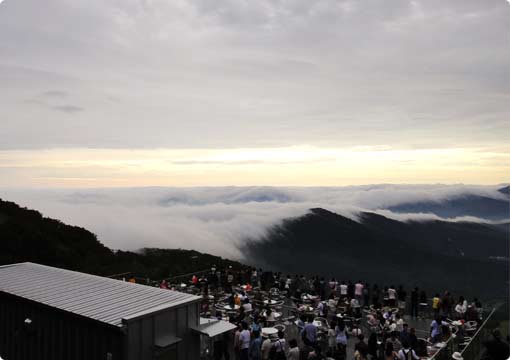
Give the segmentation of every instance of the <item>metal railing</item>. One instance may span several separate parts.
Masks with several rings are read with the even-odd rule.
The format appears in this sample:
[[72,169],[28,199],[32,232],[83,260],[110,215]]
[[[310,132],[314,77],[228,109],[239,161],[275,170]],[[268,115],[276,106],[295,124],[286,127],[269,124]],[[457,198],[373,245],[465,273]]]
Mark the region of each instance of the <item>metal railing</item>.
[[466,339],[460,339],[452,335],[445,343],[445,346],[443,347],[428,359],[433,360],[451,360],[452,356],[454,352],[460,352],[464,359],[479,359],[483,349],[482,343],[488,336],[492,330],[487,325],[498,307],[494,307],[485,319],[483,323],[477,327],[476,333]]
[[483,346],[482,342],[488,338],[492,330],[486,325],[493,315],[498,308],[493,308],[491,312],[487,317],[482,324],[477,330],[476,332],[465,346],[461,353],[464,359],[480,359],[483,351]]

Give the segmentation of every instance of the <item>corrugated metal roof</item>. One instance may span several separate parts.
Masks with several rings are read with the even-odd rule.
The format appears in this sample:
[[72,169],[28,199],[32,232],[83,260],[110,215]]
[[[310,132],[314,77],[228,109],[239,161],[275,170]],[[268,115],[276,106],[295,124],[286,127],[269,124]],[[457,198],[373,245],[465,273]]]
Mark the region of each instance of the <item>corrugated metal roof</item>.
[[200,317],[200,325],[196,326],[191,326],[192,329],[202,334],[212,337],[219,335],[232,330],[236,328],[236,325],[229,323],[230,322],[214,319],[209,319]]
[[0,266],[0,291],[38,302],[43,304],[102,322],[117,326],[122,325],[122,319],[132,319],[146,315],[153,312],[183,304],[200,300],[200,297],[174,291],[116,280],[107,278],[53,267],[28,262],[16,264]]

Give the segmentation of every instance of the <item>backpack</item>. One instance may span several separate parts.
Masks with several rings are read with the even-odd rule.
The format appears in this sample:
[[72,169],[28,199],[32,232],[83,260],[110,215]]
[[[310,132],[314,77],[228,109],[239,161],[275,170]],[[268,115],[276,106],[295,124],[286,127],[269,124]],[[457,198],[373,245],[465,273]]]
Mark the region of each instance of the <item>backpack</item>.
[[[269,357],[269,359],[274,360],[286,360],[286,357],[284,349],[282,344],[279,339],[278,341],[274,343],[270,350]],[[277,352],[276,349],[277,349],[276,345],[277,343],[281,351]]]
[[412,351],[414,350],[410,349],[406,352],[403,348],[402,350],[402,354],[403,352],[404,358],[406,360],[413,360]]

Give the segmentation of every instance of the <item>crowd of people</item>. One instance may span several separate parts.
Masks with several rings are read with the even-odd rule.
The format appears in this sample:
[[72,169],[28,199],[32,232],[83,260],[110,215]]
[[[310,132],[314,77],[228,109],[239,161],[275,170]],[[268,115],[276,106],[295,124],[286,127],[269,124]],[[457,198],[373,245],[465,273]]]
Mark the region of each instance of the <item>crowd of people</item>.
[[[214,358],[229,360],[228,348],[232,343],[235,360],[252,360],[287,359],[291,360],[312,359],[345,360],[350,356],[356,360],[372,359],[405,360],[428,358],[453,336],[460,347],[471,335],[483,318],[482,303],[476,298],[469,301],[462,296],[455,297],[448,291],[437,293],[430,299],[425,290],[415,287],[408,291],[402,286],[369,284],[362,281],[339,281],[334,278],[327,279],[317,276],[308,278],[303,275],[286,275],[249,268],[235,271],[231,268],[221,270],[214,267],[209,271],[192,277],[190,285],[203,295],[201,316],[216,317],[236,324],[237,328],[233,337],[218,337],[214,344]],[[429,333],[417,335],[417,329],[409,325],[405,319],[431,319]],[[186,284],[173,284],[163,280],[159,287],[180,290]],[[354,350],[348,351],[348,339],[355,339]],[[450,358],[462,360],[460,352],[454,351]],[[282,316],[285,311],[290,316]]]

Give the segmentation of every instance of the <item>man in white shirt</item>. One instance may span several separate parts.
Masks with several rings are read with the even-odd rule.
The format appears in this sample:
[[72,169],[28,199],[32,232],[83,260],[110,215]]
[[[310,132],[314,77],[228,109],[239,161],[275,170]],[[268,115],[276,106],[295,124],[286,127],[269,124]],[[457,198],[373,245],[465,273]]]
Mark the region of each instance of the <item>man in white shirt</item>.
[[396,303],[396,291],[393,285],[388,289],[388,294],[389,304],[390,306],[395,307]]
[[405,340],[402,344],[402,349],[399,350],[397,355],[399,360],[419,360],[420,358],[416,355],[415,351],[411,349],[409,343]]
[[355,296],[359,303],[361,303],[361,301],[363,293],[363,288],[364,286],[361,281],[358,281],[355,285]]
[[242,330],[239,336],[240,350],[240,359],[243,360],[248,360],[249,358],[249,351],[251,334],[249,330],[248,329],[248,325],[245,321],[242,324]]
[[347,285],[343,280],[340,286],[340,293],[341,297],[346,297],[347,295]]
[[270,355],[270,352],[272,344],[270,339],[265,335],[263,335],[264,340],[262,343],[261,349],[262,357],[263,360],[268,360]]

